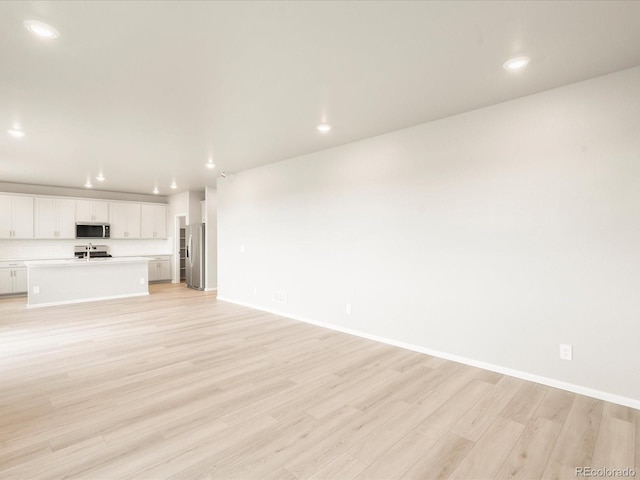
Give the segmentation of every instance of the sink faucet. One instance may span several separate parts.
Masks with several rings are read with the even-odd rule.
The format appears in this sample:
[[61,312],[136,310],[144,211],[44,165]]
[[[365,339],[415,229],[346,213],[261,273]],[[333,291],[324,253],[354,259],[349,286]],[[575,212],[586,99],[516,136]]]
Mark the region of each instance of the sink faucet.
[[87,247],[86,246],[87,250],[87,261],[91,260],[90,259],[90,252],[93,247],[91,242],[90,241]]

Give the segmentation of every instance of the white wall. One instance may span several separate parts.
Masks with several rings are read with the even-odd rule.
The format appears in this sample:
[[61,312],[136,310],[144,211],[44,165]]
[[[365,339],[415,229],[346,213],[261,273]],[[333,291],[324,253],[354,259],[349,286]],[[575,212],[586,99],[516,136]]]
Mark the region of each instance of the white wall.
[[201,203],[205,198],[205,191],[189,191],[189,217],[187,217],[187,224],[202,224],[202,207]]
[[[595,390],[594,394],[639,407],[640,397],[638,341],[640,329],[640,68],[636,68],[313,154],[242,172],[218,182],[218,290],[221,298],[373,335],[531,376]],[[559,343],[573,344],[574,361],[559,360]],[[286,294],[287,304],[273,301],[278,292]],[[345,304],[352,304],[352,316],[345,315]]]
[[[169,224],[173,225],[174,220],[176,215],[188,217],[189,213],[189,192],[183,192],[181,193],[172,195],[168,197],[169,213]],[[171,229],[173,234],[173,227],[172,229]]]
[[82,189],[37,185],[0,182],[0,192],[17,193],[21,193],[37,195],[64,196],[69,196],[83,198],[142,202],[149,203],[167,203],[167,197],[163,196],[127,193],[106,191],[97,189]]

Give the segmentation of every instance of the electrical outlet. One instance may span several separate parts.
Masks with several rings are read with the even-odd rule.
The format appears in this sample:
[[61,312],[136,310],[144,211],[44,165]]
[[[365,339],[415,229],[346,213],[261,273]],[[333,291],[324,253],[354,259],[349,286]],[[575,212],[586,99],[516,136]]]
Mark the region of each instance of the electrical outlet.
[[352,311],[352,307],[350,303],[346,304],[346,313],[347,315],[351,315]]
[[567,360],[572,360],[572,346],[567,344],[560,344],[559,352],[560,354],[560,359]]
[[240,251],[241,253],[245,253],[245,247],[244,245],[240,245]]
[[275,291],[273,295],[273,299],[274,301],[279,303],[286,304],[287,302],[287,293],[283,291]]
[[140,278],[140,283],[141,285],[145,284],[145,278]]
[[253,291],[254,295],[258,295],[258,288],[254,286]]
[[38,286],[33,286],[33,294],[39,294],[40,292],[40,287]]

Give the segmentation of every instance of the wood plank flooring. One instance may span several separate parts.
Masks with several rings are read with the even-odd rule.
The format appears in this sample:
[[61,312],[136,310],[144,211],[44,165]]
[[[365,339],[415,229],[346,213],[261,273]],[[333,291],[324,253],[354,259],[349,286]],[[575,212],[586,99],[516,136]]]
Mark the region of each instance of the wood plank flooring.
[[215,294],[189,290],[177,284],[152,285],[149,297],[26,310],[24,298],[0,299],[0,479],[257,479],[264,480],[335,479],[403,479],[576,478],[576,467],[636,468],[640,475],[640,415],[639,411],[339,333],[216,300]]

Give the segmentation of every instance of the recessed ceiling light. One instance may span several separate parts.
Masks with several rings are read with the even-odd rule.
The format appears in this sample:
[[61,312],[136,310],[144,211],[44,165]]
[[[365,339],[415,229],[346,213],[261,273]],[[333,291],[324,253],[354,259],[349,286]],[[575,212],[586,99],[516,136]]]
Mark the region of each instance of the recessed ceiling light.
[[177,188],[177,186],[175,182],[176,181],[173,181],[170,186],[170,188],[175,189]]
[[85,184],[84,186],[87,188],[92,188],[92,185],[90,181],[88,180]]
[[510,71],[518,70],[528,65],[530,58],[525,56],[518,56],[520,57],[515,57],[508,60],[503,64],[503,68]]
[[330,131],[331,130],[331,126],[328,124],[324,123],[317,125],[317,130],[321,132],[322,133],[326,133]]
[[159,190],[158,187],[155,187],[152,193],[155,194],[159,194]]
[[10,129],[6,132],[8,132],[8,134],[16,138],[21,138],[25,136],[25,135],[24,131],[17,129]]
[[28,20],[24,22],[24,26],[32,33],[42,38],[47,39],[54,39],[60,36],[58,31],[53,27],[43,22],[38,21],[34,20]]
[[105,178],[101,172],[96,178],[96,180],[97,180],[101,182],[105,180]]
[[211,169],[215,168],[215,164],[211,161],[213,160],[209,160],[206,165],[207,167],[207,168]]

